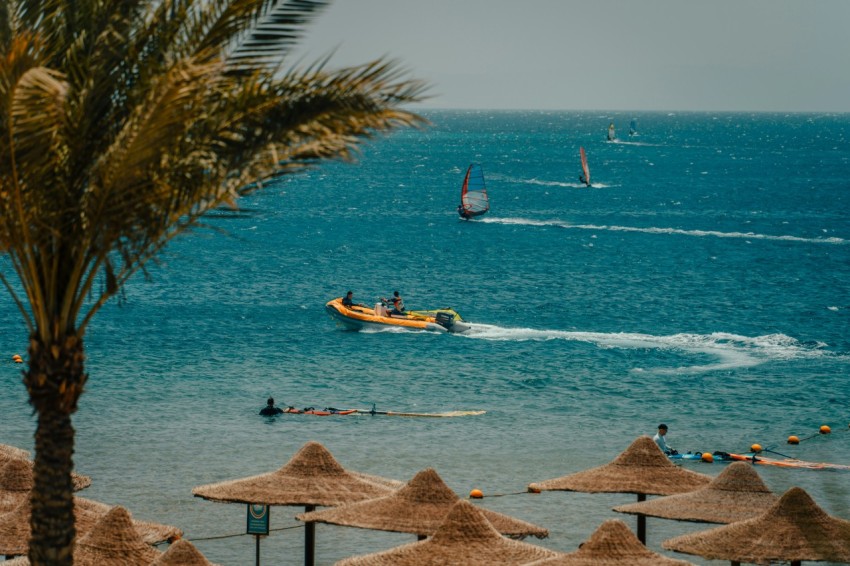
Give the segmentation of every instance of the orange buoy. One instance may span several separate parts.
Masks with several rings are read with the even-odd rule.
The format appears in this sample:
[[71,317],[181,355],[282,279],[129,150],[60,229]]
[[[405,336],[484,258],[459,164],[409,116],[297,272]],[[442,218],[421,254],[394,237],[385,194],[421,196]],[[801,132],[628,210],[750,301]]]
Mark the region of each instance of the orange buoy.
[[468,497],[478,499],[483,498],[483,493],[481,490],[477,489],[472,489]]
[[788,444],[792,444],[794,445],[799,444],[800,441],[798,437],[794,435],[792,435],[788,437],[787,442]]
[[751,445],[750,450],[750,451],[754,453],[758,453],[762,451],[762,447],[761,445],[756,443],[756,444]]
[[830,434],[831,432],[831,428],[827,425],[822,425],[819,430],[820,434]]
[[703,452],[701,456],[702,461],[708,463],[713,463],[714,459],[712,454],[708,452]]

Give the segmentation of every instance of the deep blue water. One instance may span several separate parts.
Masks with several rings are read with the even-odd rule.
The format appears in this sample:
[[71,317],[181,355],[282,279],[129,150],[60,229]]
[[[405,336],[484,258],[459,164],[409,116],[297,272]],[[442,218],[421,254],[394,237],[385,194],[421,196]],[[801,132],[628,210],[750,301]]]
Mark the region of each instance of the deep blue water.
[[[745,451],[754,442],[808,460],[850,464],[850,324],[850,115],[557,112],[429,112],[430,128],[398,132],[367,144],[357,164],[333,163],[278,183],[241,203],[247,218],[209,218],[210,225],[172,243],[145,278],[131,280],[123,304],[111,303],[98,315],[87,335],[89,385],[75,417],[77,469],[95,479],[83,496],[128,507],[135,517],[178,525],[210,560],[229,565],[253,563],[253,538],[206,539],[244,532],[245,508],[192,498],[192,487],[269,471],[280,467],[308,440],[320,441],[349,469],[405,480],[432,466],[460,496],[477,487],[486,494],[480,504],[547,527],[551,535],[535,544],[571,552],[606,518],[635,519],[609,510],[634,496],[556,493],[485,496],[524,492],[526,484],[605,464],[663,420],[670,426],[669,443],[681,450]],[[396,331],[347,333],[324,314],[324,302],[349,290],[368,305],[398,288],[409,308],[455,307],[475,328],[466,336]],[[7,294],[0,297],[4,359],[0,389],[0,441],[31,449],[34,422],[12,353],[26,354],[26,329]],[[829,512],[850,520],[850,473],[758,468],[776,493],[798,484]],[[486,415],[453,419],[293,416],[266,420],[255,415],[270,393],[280,405],[354,407],[409,411],[487,410]],[[320,525],[317,531],[318,564],[411,542],[410,536]],[[478,221],[460,221],[455,213],[463,173],[471,161],[483,164],[492,210]],[[264,564],[302,563],[303,530],[278,530],[262,543]],[[649,547],[659,551],[662,540],[706,526],[649,519]],[[274,508],[271,528],[298,527],[297,508]],[[594,187],[579,184],[579,145],[587,150]],[[835,431],[790,447],[787,435],[811,436],[825,423]],[[690,468],[716,476],[724,464],[687,463]],[[604,141],[611,120],[618,126],[619,142]],[[628,138],[627,125],[636,117],[641,135]]]

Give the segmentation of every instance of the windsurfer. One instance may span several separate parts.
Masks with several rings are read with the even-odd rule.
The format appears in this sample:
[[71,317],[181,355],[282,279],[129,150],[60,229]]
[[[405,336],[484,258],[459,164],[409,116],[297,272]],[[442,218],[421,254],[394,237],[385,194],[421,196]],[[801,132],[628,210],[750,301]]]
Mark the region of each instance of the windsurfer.
[[460,216],[465,219],[469,219],[469,216],[463,206],[463,204],[459,204],[457,208],[457,210]]
[[583,147],[580,147],[580,152],[581,164],[582,172],[579,177],[579,181],[589,187],[591,186],[590,181],[590,172],[589,168],[587,164],[587,160],[586,153]]

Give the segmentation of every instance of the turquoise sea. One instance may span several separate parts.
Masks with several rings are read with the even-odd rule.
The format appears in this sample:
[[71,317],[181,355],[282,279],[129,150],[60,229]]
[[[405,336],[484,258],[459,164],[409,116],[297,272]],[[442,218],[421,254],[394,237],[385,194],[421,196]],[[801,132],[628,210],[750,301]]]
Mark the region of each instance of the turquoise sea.
[[[254,564],[254,538],[245,535],[246,506],[208,502],[191,496],[193,486],[279,469],[308,440],[320,441],[347,469],[404,480],[431,466],[463,498],[475,487],[486,495],[475,503],[549,528],[550,538],[529,543],[572,552],[604,519],[621,518],[634,528],[635,518],[610,509],[635,497],[561,492],[523,493],[528,484],[608,463],[641,434],[654,434],[658,422],[669,424],[668,442],[681,451],[746,451],[753,442],[805,460],[850,464],[850,114],[828,114],[430,111],[428,129],[400,131],[367,144],[357,164],[334,163],[276,183],[241,203],[245,216],[220,215],[168,247],[158,263],[128,285],[123,300],[106,305],[87,334],[89,385],[75,417],[77,470],[94,478],[82,496],[127,507],[136,518],[178,525],[210,560],[225,565]],[[399,289],[409,308],[453,307],[475,327],[470,335],[385,331],[344,332],[324,313],[324,303],[350,289],[367,305]],[[26,330],[9,296],[1,295],[0,441],[32,450],[35,423],[12,354],[26,354]],[[775,493],[800,485],[828,512],[850,520],[850,472],[757,468]],[[409,535],[318,525],[317,565],[414,541]],[[269,394],[282,406],[350,407],[423,412],[486,410],[484,415],[450,419],[371,417],[257,416]],[[261,542],[263,564],[303,564],[303,527],[292,517],[303,508],[275,507],[270,514],[273,534]],[[463,174],[472,161],[483,165],[492,210],[477,221],[461,221],[455,213]],[[649,518],[648,546],[658,552],[664,539],[710,526]],[[587,151],[594,186],[578,184],[580,145]],[[687,462],[687,468],[717,476],[725,464]],[[606,130],[613,120],[621,140],[607,143]],[[791,434],[810,438],[795,447],[784,442]],[[630,120],[637,120],[639,136],[627,135]],[[830,425],[833,434],[817,435],[820,425]]]

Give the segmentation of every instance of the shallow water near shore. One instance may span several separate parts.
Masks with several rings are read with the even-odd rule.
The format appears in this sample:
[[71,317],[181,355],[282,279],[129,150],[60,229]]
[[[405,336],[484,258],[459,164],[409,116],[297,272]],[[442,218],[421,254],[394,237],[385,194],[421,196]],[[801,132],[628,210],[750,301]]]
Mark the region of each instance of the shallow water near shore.
[[[780,114],[433,111],[429,129],[401,131],[368,144],[357,164],[334,163],[275,184],[239,204],[249,213],[243,218],[211,217],[207,223],[227,233],[202,228],[170,245],[145,278],[131,280],[123,304],[111,303],[98,314],[86,337],[89,384],[75,417],[77,470],[94,478],[82,496],[127,507],[136,518],[178,525],[210,560],[225,565],[253,564],[255,539],[245,535],[245,505],[208,502],[191,496],[192,487],[278,469],[308,440],[319,441],[348,469],[406,481],[430,466],[463,498],[475,487],[486,495],[476,503],[550,529],[549,539],[527,541],[560,551],[573,551],[606,519],[618,517],[634,528],[635,517],[612,512],[611,507],[635,500],[633,495],[564,493],[525,494],[526,485],[607,463],[662,421],[670,426],[669,443],[681,451],[746,452],[753,442],[803,460],[850,464],[850,338],[850,115]],[[366,305],[399,289],[409,308],[454,307],[474,328],[466,336],[388,330],[345,332],[324,313],[324,303],[349,289]],[[0,441],[31,450],[35,423],[12,354],[26,354],[26,331],[9,296],[1,295],[0,315],[3,343],[0,388]],[[828,512],[850,520],[850,472],[757,468],[776,494],[800,485]],[[317,527],[317,565],[413,541],[413,536],[322,525]],[[293,517],[304,508],[274,507],[271,512],[272,535],[260,543],[263,564],[303,564],[303,527]],[[371,416],[256,416],[269,394],[283,405],[423,412],[486,410],[485,415],[442,419]],[[470,162],[482,163],[491,200],[491,212],[475,221],[460,221],[455,213],[463,174]],[[662,540],[710,526],[648,519],[648,547],[660,552]],[[586,148],[594,186],[579,184],[579,146]],[[688,462],[684,467],[715,476],[725,465]],[[604,141],[611,120],[623,131],[620,142]],[[628,138],[625,126],[636,117],[641,135]],[[784,442],[792,434],[808,439],[795,447]],[[817,434],[825,423],[833,434]],[[703,565],[700,558],[674,555]]]

